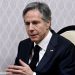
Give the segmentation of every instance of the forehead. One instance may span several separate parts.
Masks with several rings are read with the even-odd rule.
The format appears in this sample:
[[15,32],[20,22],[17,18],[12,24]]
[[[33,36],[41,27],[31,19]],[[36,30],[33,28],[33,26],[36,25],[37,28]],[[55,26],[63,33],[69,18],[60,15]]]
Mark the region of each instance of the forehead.
[[38,18],[42,19],[43,17],[43,15],[36,9],[32,10],[29,10],[24,16],[24,18],[25,20],[30,19],[34,19]]

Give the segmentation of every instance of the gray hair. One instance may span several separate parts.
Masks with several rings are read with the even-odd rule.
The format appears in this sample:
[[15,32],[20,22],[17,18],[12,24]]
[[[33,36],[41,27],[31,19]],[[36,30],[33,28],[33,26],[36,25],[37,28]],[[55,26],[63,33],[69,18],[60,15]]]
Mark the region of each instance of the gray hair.
[[23,11],[23,15],[24,17],[29,10],[37,9],[43,16],[43,20],[47,21],[46,22],[50,20],[51,20],[51,10],[50,10],[48,5],[44,3],[38,2],[31,2],[33,3],[29,3],[25,8]]

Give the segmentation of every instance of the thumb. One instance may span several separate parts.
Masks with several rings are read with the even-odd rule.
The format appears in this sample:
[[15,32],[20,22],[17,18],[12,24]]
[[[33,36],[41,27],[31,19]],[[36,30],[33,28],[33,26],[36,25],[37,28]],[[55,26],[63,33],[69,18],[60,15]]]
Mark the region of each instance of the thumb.
[[25,67],[28,66],[27,64],[20,59],[19,61],[21,65]]

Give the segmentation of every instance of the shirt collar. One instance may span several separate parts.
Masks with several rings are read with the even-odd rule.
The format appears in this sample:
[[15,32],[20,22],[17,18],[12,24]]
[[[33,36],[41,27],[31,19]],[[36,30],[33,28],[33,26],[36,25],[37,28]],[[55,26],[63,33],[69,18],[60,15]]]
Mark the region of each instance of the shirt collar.
[[[47,35],[38,45],[44,50],[46,50],[49,42],[52,36],[52,33],[49,31]],[[34,43],[34,47],[36,44],[37,43]]]

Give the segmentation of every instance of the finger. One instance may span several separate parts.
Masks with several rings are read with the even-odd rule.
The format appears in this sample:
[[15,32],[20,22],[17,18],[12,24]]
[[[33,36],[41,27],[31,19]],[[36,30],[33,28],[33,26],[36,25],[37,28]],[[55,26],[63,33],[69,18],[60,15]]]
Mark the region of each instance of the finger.
[[9,69],[13,69],[20,70],[18,69],[22,70],[23,68],[23,66],[21,66],[11,65],[7,68]]
[[11,72],[6,72],[6,75],[13,75],[13,73]]
[[22,66],[27,67],[28,65],[20,59],[19,61]]
[[12,69],[7,69],[8,74],[22,74],[24,72],[22,70],[18,70]]

